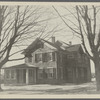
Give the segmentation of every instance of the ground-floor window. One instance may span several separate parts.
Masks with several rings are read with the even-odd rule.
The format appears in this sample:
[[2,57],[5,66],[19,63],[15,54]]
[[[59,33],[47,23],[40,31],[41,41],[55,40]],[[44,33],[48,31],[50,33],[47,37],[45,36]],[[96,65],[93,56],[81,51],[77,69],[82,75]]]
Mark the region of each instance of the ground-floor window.
[[10,70],[6,69],[8,70],[5,70],[5,78],[10,79]]
[[54,75],[53,68],[49,68],[48,70],[47,68],[47,73],[48,79],[54,78],[53,77]]
[[5,71],[5,77],[8,79],[15,79],[15,70],[13,69],[8,69],[6,70]]
[[38,69],[38,79],[43,79],[43,69]]
[[55,78],[55,74],[56,76],[55,71],[56,73],[55,68],[49,68],[47,69],[39,69],[38,72],[38,78],[41,79],[51,79]]
[[11,79],[15,79],[15,70],[12,69],[11,72]]

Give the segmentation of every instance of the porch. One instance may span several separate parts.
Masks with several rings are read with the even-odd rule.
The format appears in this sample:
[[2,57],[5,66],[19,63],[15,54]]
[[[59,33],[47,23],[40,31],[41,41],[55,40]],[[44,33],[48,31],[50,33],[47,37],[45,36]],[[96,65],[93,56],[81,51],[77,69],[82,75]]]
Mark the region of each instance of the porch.
[[32,67],[30,67],[24,64],[25,65],[19,65],[18,67],[18,64],[16,68],[16,66],[14,67],[4,68],[4,84],[6,85],[10,84],[8,85],[25,85],[32,84],[36,84],[36,79],[37,75],[36,77],[37,68],[35,67],[30,66]]

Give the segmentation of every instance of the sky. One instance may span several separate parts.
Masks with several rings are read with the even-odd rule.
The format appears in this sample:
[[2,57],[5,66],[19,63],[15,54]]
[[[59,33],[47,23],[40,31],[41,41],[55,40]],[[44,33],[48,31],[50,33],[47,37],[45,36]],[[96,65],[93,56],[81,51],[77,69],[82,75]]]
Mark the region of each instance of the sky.
[[[68,43],[71,41],[73,45],[74,44],[80,44],[81,42],[80,38],[76,37],[73,33],[65,24],[59,16],[52,6],[52,5],[43,5],[40,7],[42,7],[41,11],[43,11],[43,15],[42,13],[41,16],[39,20],[41,19],[45,19],[49,18],[49,20],[45,22],[42,23],[43,28],[44,27],[46,26],[46,30],[45,28],[42,38],[41,36],[42,39],[44,37],[46,33],[51,34],[46,38],[44,39],[48,40],[49,39],[50,41],[50,38],[52,35],[55,36],[56,40],[60,40],[65,42]],[[69,4],[68,6],[68,3],[65,7],[65,5],[53,5],[59,12],[62,17],[63,15],[63,19],[72,27],[73,27],[75,26],[71,23],[70,23],[69,19],[70,20],[77,24],[76,20],[75,19],[72,15],[71,13],[76,14],[75,7],[75,5],[71,5]],[[20,44],[25,46],[13,47],[13,48],[11,52],[13,53],[14,52],[20,49],[24,49],[33,42],[35,38],[31,38],[27,40],[22,40],[24,41]],[[24,63],[24,60],[20,60],[22,61],[7,62],[9,63],[5,64],[5,66],[10,66]],[[23,55],[20,53],[15,55],[11,58],[17,58],[25,56]],[[92,60],[91,62],[91,71],[93,72],[95,71],[94,66]],[[39,4],[38,6],[40,6]],[[33,32],[32,34],[34,34]],[[52,30],[54,31],[51,31]],[[87,45],[88,47],[88,44]]]

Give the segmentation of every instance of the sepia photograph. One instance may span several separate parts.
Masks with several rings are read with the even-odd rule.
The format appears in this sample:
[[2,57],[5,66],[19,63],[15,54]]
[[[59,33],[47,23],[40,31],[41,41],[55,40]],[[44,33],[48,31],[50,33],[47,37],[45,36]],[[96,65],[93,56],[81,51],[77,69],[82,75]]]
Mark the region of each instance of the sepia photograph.
[[25,97],[26,96],[30,96],[34,97],[38,94],[37,98],[42,97],[40,96],[46,97],[48,94],[48,98],[52,97],[59,98],[59,96],[67,98],[67,96],[74,99],[74,96],[81,97],[82,94],[85,99],[86,97],[85,95],[89,96],[98,95],[100,94],[100,22],[99,24],[100,16],[100,3],[95,4],[95,3],[54,3],[42,3],[24,2],[20,3],[13,2],[9,3],[0,3],[0,98],[7,96],[12,97],[14,94],[17,98],[21,96]]

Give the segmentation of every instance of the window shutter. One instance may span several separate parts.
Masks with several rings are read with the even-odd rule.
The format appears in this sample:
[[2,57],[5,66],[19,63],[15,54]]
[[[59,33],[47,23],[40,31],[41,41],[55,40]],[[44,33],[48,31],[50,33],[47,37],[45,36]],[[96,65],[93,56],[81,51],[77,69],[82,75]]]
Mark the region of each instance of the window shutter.
[[52,60],[55,61],[55,52],[52,52]]
[[35,54],[35,62],[37,62],[37,54]]

